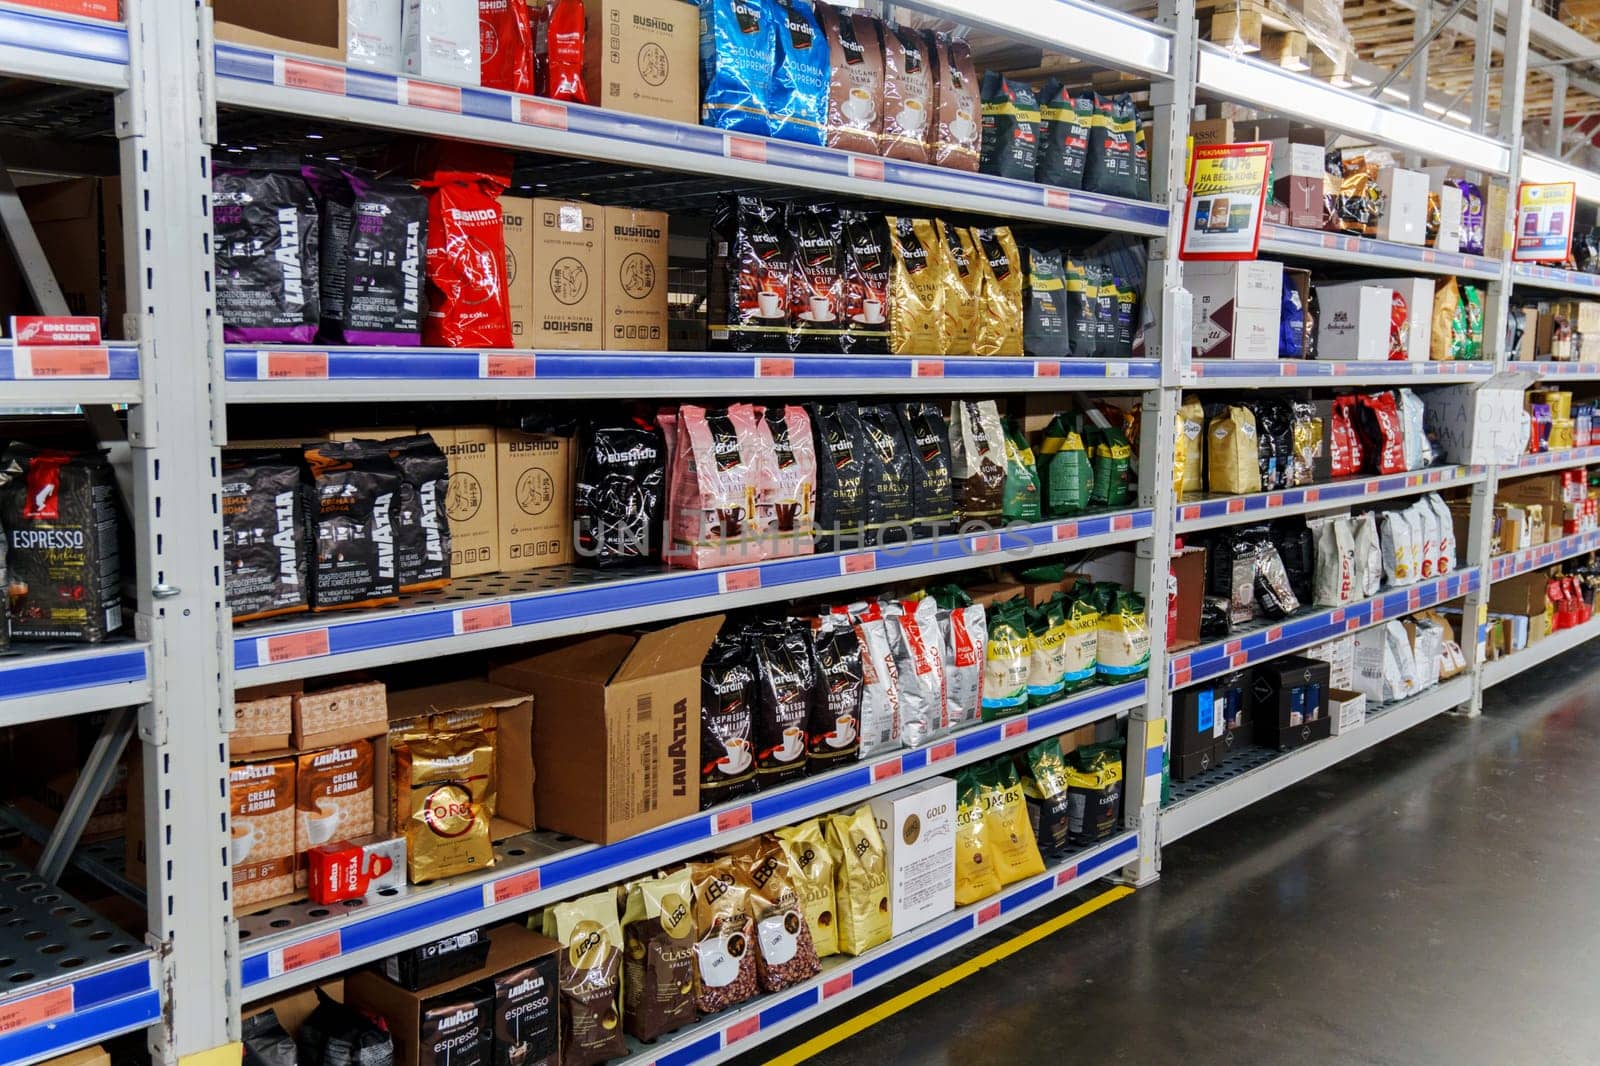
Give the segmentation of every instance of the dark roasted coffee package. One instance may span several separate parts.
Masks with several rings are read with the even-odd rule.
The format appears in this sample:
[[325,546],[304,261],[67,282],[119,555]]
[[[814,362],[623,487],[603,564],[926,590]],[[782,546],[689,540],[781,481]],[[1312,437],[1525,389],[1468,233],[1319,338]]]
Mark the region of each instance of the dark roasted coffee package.
[[929,160],[936,165],[969,172],[977,172],[981,147],[982,115],[978,81],[969,45],[965,41],[929,31],[925,34],[933,69],[931,80],[933,86],[932,115],[928,133]]
[[500,195],[511,182],[511,154],[482,147],[452,143],[434,152],[434,164],[421,185],[428,190],[426,262],[427,296],[422,338],[426,344],[450,347],[512,348],[509,283]]
[[[1062,358],[1069,354],[1068,294],[1063,270],[1061,253],[1057,250],[1029,246],[1022,251],[1028,265],[1025,278],[1023,330],[1024,351],[1026,355],[1043,358]],[[1086,354],[1073,350],[1072,355]]]
[[448,515],[444,504],[449,478],[448,460],[430,435],[420,434],[383,442],[401,475],[399,505],[395,521],[395,534],[398,556],[400,591],[409,592],[441,588],[450,583],[451,540]]
[[625,948],[619,919],[616,892],[611,889],[603,889],[584,897],[545,908],[542,919],[543,933],[561,943],[558,972],[560,1013],[558,1026],[562,1066],[595,1066],[627,1054],[628,1048],[622,1024],[620,996]]
[[[301,1024],[297,1036],[298,1063],[302,1066],[390,1066],[394,1059],[393,1040],[386,1027],[363,1013],[334,1000],[320,988],[316,990],[317,1005]],[[419,1063],[431,1065],[430,1048],[425,1044],[419,1050]],[[487,1066],[487,1058],[464,1057],[449,1061],[474,1062]]]
[[949,430],[940,406],[930,401],[907,401],[895,405],[902,432],[914,458],[912,466],[912,496],[917,535],[937,535],[949,528],[954,510],[951,479]]
[[498,974],[493,978],[494,1006],[493,1018],[494,1066],[558,1066],[557,999],[559,961],[555,955],[547,955],[535,961]]
[[666,476],[664,441],[659,427],[637,418],[591,426],[583,438],[573,516],[577,526],[578,555],[590,565],[603,569],[635,564],[659,558]]
[[980,168],[983,173],[1025,181],[1034,181],[1036,176],[1040,110],[1031,90],[1025,83],[1009,81],[999,71],[985,71],[981,85],[982,111],[982,141]]
[[1093,93],[1086,92],[1074,95],[1055,79],[1050,79],[1039,96],[1040,122],[1037,179],[1040,183],[1074,189],[1083,188],[1085,168],[1090,132],[1098,116]]
[[856,760],[859,756],[861,712],[864,685],[863,652],[859,630],[847,614],[827,614],[809,622],[817,675],[807,732],[807,760],[809,773],[819,773]]
[[401,475],[384,445],[369,441],[323,442],[307,446],[303,454],[313,479],[313,501],[310,519],[316,537],[310,585],[312,608],[317,611],[395,603],[399,587],[394,525],[399,505]]
[[817,468],[816,504],[817,551],[827,551],[855,547],[860,543],[866,512],[866,489],[863,477],[868,464],[865,452],[867,445],[855,401],[843,401],[836,403],[809,403],[804,405],[814,431]]
[[701,0],[701,124],[761,136],[771,134],[771,77],[777,53],[777,25],[782,16],[765,0]]
[[928,137],[933,101],[932,71],[926,42],[921,34],[912,29],[885,24],[884,32],[885,82],[884,119],[880,147],[882,156],[920,163],[929,163]]
[[1100,351],[1100,330],[1098,318],[1098,284],[1092,284],[1085,260],[1078,253],[1067,253],[1063,259],[1064,282],[1065,286],[1064,303],[1071,353],[1074,357],[1085,358],[1105,354]]
[[806,736],[817,680],[816,663],[812,653],[808,624],[802,621],[773,619],[753,626],[750,637],[756,670],[756,699],[755,750],[758,788],[765,790],[803,775],[806,771]]
[[769,0],[769,10],[773,18],[777,48],[769,101],[770,135],[779,139],[815,145],[823,145],[829,95],[830,71],[829,48],[809,0]]
[[308,610],[306,515],[300,462],[272,454],[230,457],[224,464],[221,482],[225,596],[236,622]]
[[788,290],[791,268],[790,242],[782,207],[742,193],[718,198],[710,234],[707,315],[708,334],[713,346],[742,351],[787,351],[790,324]]
[[756,698],[754,656],[748,642],[740,632],[725,631],[713,642],[701,665],[701,752],[700,793],[702,810],[753,791],[756,786],[754,723]]
[[1135,168],[1135,149],[1137,118],[1136,108],[1131,95],[1124,93],[1115,97],[1098,99],[1098,120],[1092,128],[1086,159],[1084,189],[1133,199],[1139,192]]
[[274,1009],[269,1008],[243,1019],[241,1023],[241,1039],[243,1047],[243,1066],[298,1066],[297,1048],[293,1039],[282,1026]]
[[218,167],[212,177],[216,303],[226,342],[251,343],[267,342],[306,343],[313,340],[321,317],[318,272],[319,217],[313,192],[298,170]]
[[419,1066],[491,1066],[493,1042],[493,999],[491,994],[476,986],[423,1001],[419,1023],[418,1044]]
[[884,85],[884,59],[880,23],[869,13],[835,7],[819,0],[815,10],[830,49],[831,69],[825,142],[830,147],[866,154],[878,154],[883,121]]
[[834,205],[826,203],[792,203],[786,206],[786,228],[791,244],[791,267],[787,285],[788,345],[791,351],[817,353],[839,352],[842,347],[843,266],[842,223],[841,213]]
[[950,431],[952,480],[956,513],[963,529],[973,525],[997,525],[1000,518],[1006,474],[1004,430],[996,401],[959,400],[954,403]]
[[889,349],[889,290],[892,256],[888,226],[882,213],[840,208],[840,248],[842,261],[838,309],[842,328],[839,337],[839,350],[847,354],[886,354]]
[[865,446],[863,450],[865,461],[863,477],[865,531],[865,543],[869,545],[898,542],[909,539],[915,515],[913,491],[916,459],[905,438],[894,409],[885,403],[859,406],[859,414]]
[[[352,223],[344,257],[344,300],[336,339],[344,343],[401,346],[420,345],[424,312],[424,256],[427,246],[427,196],[404,182],[370,180],[351,173],[348,178],[352,194]],[[330,309],[323,307],[323,322],[326,327]]]
[[692,880],[686,867],[663,876],[631,882],[627,887],[622,926],[625,946],[622,978],[624,1028],[635,1039],[648,1043],[695,1022],[697,1015],[695,999],[695,933]]

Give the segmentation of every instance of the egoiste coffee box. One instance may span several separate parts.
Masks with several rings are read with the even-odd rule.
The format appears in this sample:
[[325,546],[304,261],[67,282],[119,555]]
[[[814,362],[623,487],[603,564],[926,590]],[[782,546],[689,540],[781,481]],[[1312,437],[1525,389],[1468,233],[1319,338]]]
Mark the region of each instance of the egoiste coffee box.
[[893,937],[955,909],[955,836],[957,800],[955,780],[939,776],[872,800],[870,805],[886,849],[889,872],[890,906]]

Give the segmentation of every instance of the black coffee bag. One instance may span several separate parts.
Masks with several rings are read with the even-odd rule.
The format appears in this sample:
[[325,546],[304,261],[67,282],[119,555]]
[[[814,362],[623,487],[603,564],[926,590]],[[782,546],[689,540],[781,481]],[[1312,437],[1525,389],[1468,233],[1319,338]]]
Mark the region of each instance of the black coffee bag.
[[803,775],[806,771],[807,729],[818,679],[807,624],[793,619],[765,621],[752,629],[750,637],[756,669],[757,708],[755,730],[757,779],[760,790],[770,788]]
[[1132,198],[1139,196],[1139,188],[1135,165],[1137,121],[1137,110],[1130,94],[1124,93],[1112,98],[1098,98],[1099,118],[1091,130],[1086,161],[1084,188],[1091,191]]
[[388,604],[396,601],[399,588],[395,528],[402,479],[384,444],[368,441],[322,442],[308,446],[303,453],[312,475],[314,501],[310,518],[315,535],[315,552],[311,574],[311,598],[313,611]]
[[319,264],[321,325],[317,339],[329,343],[413,346],[420,343],[425,297],[424,257],[427,245],[427,195],[404,182],[382,180],[356,172],[306,168],[306,178],[316,193],[321,225]]
[[892,263],[892,255],[888,227],[882,213],[848,209],[840,209],[842,264],[840,312],[843,327],[839,349],[847,354],[886,354],[889,346],[889,281]]
[[845,614],[823,615],[809,625],[817,679],[810,710],[807,745],[809,772],[819,773],[856,760],[859,756],[862,699],[864,690],[863,654],[859,632],[854,622]]
[[578,555],[590,565],[604,569],[640,563],[660,558],[661,517],[666,483],[665,444],[659,427],[639,419],[591,426],[584,435],[573,512],[578,530]]
[[410,592],[444,587],[450,581],[451,540],[447,510],[444,505],[449,478],[448,460],[430,435],[421,434],[384,442],[401,475],[399,505],[395,526],[401,592]]
[[1032,182],[1036,176],[1040,109],[1030,87],[1023,83],[1010,81],[998,72],[990,70],[982,76],[980,91],[983,112],[980,169],[981,173]]
[[305,496],[300,463],[278,454],[234,456],[224,463],[221,487],[225,596],[236,623],[309,609]]
[[894,409],[888,404],[860,405],[859,412],[864,442],[863,490],[865,531],[864,542],[869,545],[899,542],[909,539],[915,515],[913,496],[916,460],[905,438]]
[[215,169],[212,182],[216,305],[224,326],[224,341],[246,343],[269,342],[306,343],[314,339],[321,314],[318,273],[319,217],[312,190],[297,170],[222,168]]
[[[1026,355],[1044,358],[1062,358],[1069,354],[1066,280],[1063,274],[1062,254],[1057,250],[1029,246],[1024,249],[1027,265],[1024,296],[1024,350]],[[1073,350],[1075,356],[1084,354]]]
[[1037,179],[1040,183],[1074,189],[1082,189],[1090,133],[1096,114],[1093,93],[1072,94],[1054,78],[1046,83],[1040,97],[1040,143]]
[[918,535],[936,535],[950,528],[954,514],[948,425],[938,405],[927,400],[897,403],[896,408],[902,432],[914,458],[912,485],[913,510]]
[[755,790],[756,782],[754,723],[756,698],[755,668],[750,647],[738,632],[726,631],[713,642],[701,666],[701,754],[700,793],[702,810]]
[[851,548],[860,544],[865,518],[865,490],[863,478],[867,463],[865,454],[866,444],[856,402],[845,401],[837,403],[807,403],[805,407],[813,428],[817,466],[816,507],[817,551],[830,551]]
[[790,241],[782,207],[743,194],[718,197],[709,240],[707,320],[709,342],[715,347],[741,352],[786,351],[790,326],[789,281],[791,266]]

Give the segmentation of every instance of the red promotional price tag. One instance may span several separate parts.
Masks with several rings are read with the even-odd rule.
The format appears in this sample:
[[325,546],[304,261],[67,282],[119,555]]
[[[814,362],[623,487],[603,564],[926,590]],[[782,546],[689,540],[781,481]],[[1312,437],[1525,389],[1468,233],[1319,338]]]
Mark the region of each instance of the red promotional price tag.
[[1079,526],[1077,522],[1065,522],[1055,526],[1052,535],[1054,541],[1063,541],[1077,539]]
[[766,378],[793,378],[795,373],[794,360],[786,358],[760,358],[757,364],[757,377]]
[[74,986],[68,985],[43,992],[0,1006],[0,1035],[54,1020],[72,1013],[74,1009]]
[[13,351],[13,374],[18,379],[106,379],[110,378],[109,349],[102,347],[42,347],[28,348],[18,347]]
[[327,352],[301,351],[263,351],[257,353],[257,380],[327,379],[329,375],[329,360]]
[[1245,508],[1245,500],[1241,498],[1233,498],[1226,501],[1226,513],[1230,515],[1243,512]]
[[724,138],[724,153],[729,158],[765,164],[767,157],[767,147],[765,142],[744,137],[729,135]]
[[941,761],[953,757],[958,749],[954,740],[942,742],[930,747],[928,757],[929,763]]
[[280,949],[274,949],[269,956],[269,973],[276,976],[336,958],[342,953],[341,933],[335,930]]
[[480,379],[531,379],[536,377],[536,357],[532,355],[512,355],[480,353],[479,375]]
[[1133,525],[1133,516],[1129,514],[1114,515],[1111,522],[1111,529],[1114,531],[1119,531],[1131,529]]
[[567,127],[567,107],[563,104],[519,96],[516,101],[516,118],[519,123],[565,131]]
[[1283,505],[1284,499],[1282,493],[1275,493],[1268,496],[1267,505],[1269,510],[1277,509]]
[[444,85],[436,83],[406,79],[402,81],[404,101],[405,106],[458,114],[462,112],[462,95],[460,87]]
[[118,0],[20,0],[21,5],[80,17],[116,21],[120,19]]
[[751,805],[745,804],[739,807],[718,813],[713,816],[713,832],[718,834],[745,827],[751,824],[753,820],[753,811]]
[[1044,191],[1044,204],[1048,209],[1066,210],[1069,208],[1070,197],[1068,192],[1059,188],[1047,187]]
[[826,979],[822,987],[822,998],[825,1000],[830,998],[850,989],[853,985],[853,972],[848,971],[837,976]]
[[1360,246],[1360,238],[1350,237],[1344,239],[1343,246],[1345,251],[1350,252],[1355,252],[1359,250]]
[[840,562],[842,574],[847,575],[871,572],[876,571],[876,553],[871,551],[842,556]]
[[901,757],[897,757],[874,765],[871,771],[872,781],[876,783],[885,780],[898,776],[903,772]]
[[1279,368],[1282,376],[1298,376],[1299,366],[1296,362],[1283,362]]
[[15,345],[30,347],[67,345],[72,346],[95,346],[101,343],[100,319],[89,316],[10,316],[11,336]]
[[917,378],[940,378],[944,377],[945,368],[943,360],[915,360],[913,364],[913,370],[912,377]]
[[285,87],[315,91],[342,96],[346,94],[346,71],[340,67],[286,56],[281,58],[282,67],[278,83]]
[[492,906],[516,899],[538,892],[541,886],[540,869],[535,868],[500,878],[483,886],[484,892],[484,906]]
[[728,1026],[725,1031],[724,1046],[730,1045],[747,1038],[760,1031],[761,1025],[759,1013]]
[[1308,503],[1313,503],[1320,500],[1320,489],[1316,488],[1308,488],[1304,491],[1303,500]]
[[1199,505],[1187,505],[1182,508],[1180,512],[1180,521],[1192,521],[1200,518],[1202,509]]
[[1005,721],[1002,725],[1002,737],[1008,739],[1023,735],[1028,729],[1027,719],[1023,718],[1018,718]]
[[476,607],[457,609],[453,615],[453,631],[456,636],[510,627],[513,624],[510,603],[499,603]]
[[1330,620],[1329,624],[1337,624],[1343,621],[1346,613],[1344,608],[1340,607],[1331,611],[1329,616]]
[[1055,882],[1057,887],[1063,886],[1077,877],[1079,867],[1075,864],[1061,870],[1057,873]]
[[1061,374],[1061,364],[1053,361],[1036,361],[1034,365],[1034,377],[1039,378],[1059,378]]
[[1422,598],[1422,593],[1420,589],[1411,589],[1408,593],[1408,604],[1410,609],[1416,609],[1421,606]]
[[1434,249],[1424,249],[1422,255],[1423,262],[1428,263],[1434,263],[1437,259],[1437,255]]
[[1384,616],[1384,604],[1382,599],[1378,599],[1373,601],[1371,605],[1370,617],[1373,622],[1381,620]]
[[760,588],[762,583],[760,570],[756,568],[750,568],[719,574],[719,584],[721,591],[725,593],[729,592],[746,591]]
[[1225,642],[1225,654],[1231,656],[1242,649],[1242,641],[1238,639],[1234,639]]
[[1182,665],[1174,665],[1172,672],[1173,687],[1180,687],[1188,684],[1192,676],[1192,671],[1188,665],[1188,661],[1185,659]]
[[1283,628],[1280,626],[1273,627],[1268,630],[1267,638],[1268,642],[1275,642],[1281,639],[1283,635]]
[[1370,495],[1378,493],[1379,485],[1377,481],[1369,481],[1364,487],[1364,494]]
[[882,182],[886,180],[885,167],[882,159],[857,156],[851,156],[849,164],[850,175],[856,179]]
[[323,656],[330,654],[329,629],[324,628],[313,630],[256,638],[257,663],[261,665],[281,663]]
[[976,925],[981,926],[999,917],[1001,913],[1001,906],[999,902],[995,902],[982,907],[977,914],[976,919]]
[[970,554],[984,554],[998,551],[1000,547],[1000,538],[996,535],[988,535],[975,538],[970,542]]
[[1229,657],[1230,665],[1233,669],[1237,669],[1247,665],[1249,661],[1249,653],[1241,651]]

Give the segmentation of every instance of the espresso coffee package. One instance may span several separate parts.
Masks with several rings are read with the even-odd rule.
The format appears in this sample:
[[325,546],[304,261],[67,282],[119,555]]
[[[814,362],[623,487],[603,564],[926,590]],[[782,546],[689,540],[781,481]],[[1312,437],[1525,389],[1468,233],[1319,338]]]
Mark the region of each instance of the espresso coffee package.
[[775,138],[814,145],[823,145],[830,90],[830,67],[829,48],[809,0],[767,0],[774,25],[777,49],[769,95],[769,135]]
[[855,402],[845,401],[837,403],[809,403],[805,405],[815,437],[815,454],[817,465],[816,500],[816,551],[829,551],[857,546],[860,542],[866,514],[866,495],[862,478],[867,465],[866,442]]
[[695,1006],[702,1015],[710,1015],[748,1000],[759,992],[754,920],[747,899],[752,887],[745,871],[738,868],[732,857],[722,856],[711,862],[687,864],[694,891],[694,957],[696,969]]
[[815,954],[820,958],[838,954],[838,932],[836,920],[834,873],[835,865],[821,820],[814,819],[800,825],[777,830],[775,835],[788,860],[788,874],[801,901]]
[[911,539],[911,524],[915,518],[914,496],[915,458],[905,438],[894,409],[888,404],[860,405],[858,412],[863,435],[864,543],[868,545],[902,542]]
[[880,22],[866,12],[839,8],[820,0],[814,8],[829,47],[830,73],[825,141],[828,147],[872,155],[878,154],[883,121],[884,61]]
[[907,746],[918,747],[944,732],[946,727],[946,681],[936,605],[931,599],[882,604],[882,610],[896,667],[900,691],[900,736]]
[[889,288],[892,260],[889,230],[883,214],[853,209],[839,209],[842,263],[837,310],[841,318],[840,351],[846,354],[883,354],[889,351]]
[[979,290],[973,352],[978,355],[1023,355],[1023,319],[1024,273],[1020,254],[1009,227],[997,227],[992,229],[975,228],[971,230],[979,267]]
[[448,462],[443,452],[428,434],[420,434],[383,442],[400,473],[399,505],[395,521],[395,538],[398,555],[400,592],[413,592],[445,587],[450,581],[451,542],[448,516],[444,504],[449,478]]
[[882,608],[878,603],[859,602],[849,605],[846,612],[856,625],[861,639],[863,660],[863,690],[859,731],[861,735],[860,754],[864,757],[901,747],[901,733],[899,673]]
[[935,226],[931,220],[889,216],[893,262],[890,280],[890,351],[895,354],[914,355],[938,355],[941,351],[946,271],[940,267],[944,260]]
[[719,196],[713,217],[709,241],[707,318],[708,336],[714,346],[742,352],[787,350],[790,321],[788,287],[793,266],[783,208],[747,194]]
[[1074,95],[1054,78],[1047,81],[1039,97],[1040,111],[1040,125],[1038,159],[1036,177],[1039,183],[1073,189],[1083,188],[1090,131],[1098,119],[1095,95],[1090,91]]
[[323,442],[307,446],[303,454],[312,476],[313,496],[311,526],[315,534],[315,552],[311,569],[311,601],[313,611],[385,605],[396,602],[399,585],[394,523],[398,512],[401,476],[385,445],[369,441]]
[[942,291],[937,353],[944,355],[973,355],[973,337],[979,310],[979,289],[981,273],[978,253],[968,229],[947,224],[942,218],[935,222],[938,253],[936,266]]
[[425,274],[423,259],[427,245],[428,197],[408,183],[385,180],[348,170],[335,172],[307,167],[305,177],[316,192],[320,221],[320,326],[317,339],[323,343],[413,346],[421,344]]
[[697,1021],[694,990],[695,952],[696,939],[693,908],[693,884],[687,869],[661,877],[633,882],[628,886],[622,924],[624,943],[623,988],[623,1016],[626,1033],[647,1043]]
[[437,151],[435,164],[421,184],[428,194],[425,271],[428,287],[422,337],[426,344],[449,347],[513,348],[510,319],[509,286],[502,210],[498,197],[511,183],[512,161],[510,153],[453,143]]
[[299,464],[273,454],[231,456],[224,461],[221,483],[225,595],[235,623],[307,610],[309,606],[307,575],[308,561],[304,536],[306,512]]
[[1004,431],[996,401],[957,400],[953,405],[950,438],[951,473],[956,514],[963,530],[973,526],[996,526],[1000,520],[1005,480],[1005,448]]
[[828,845],[835,862],[840,952],[849,955],[859,955],[888,940],[892,932],[886,851],[870,806],[864,806],[853,813],[833,814],[826,819]]
[[755,790],[755,751],[754,722],[756,711],[755,667],[750,646],[740,633],[725,631],[714,640],[701,665],[701,750],[700,793],[702,810],[749,793]]
[[[319,987],[315,990],[317,1005],[300,1024],[297,1043],[298,1062],[303,1066],[390,1066],[394,1058],[393,1040],[386,1027],[364,1013],[336,1001]],[[464,1019],[461,1028],[468,1030],[461,1044],[463,1055],[458,1059],[448,1050],[444,1057],[453,1062],[488,1064],[487,1048],[469,1028],[477,1019],[476,1014],[470,1019]],[[419,1063],[429,1063],[429,1053],[437,1055],[442,1040],[425,1040],[420,1043]],[[292,1057],[285,1066],[293,1066],[296,1060]],[[423,1036],[429,1035],[425,1023]]]
[[493,1014],[494,1066],[558,1066],[558,1017],[559,959],[546,956],[536,961],[501,973],[493,978],[494,1009]]
[[802,776],[806,772],[807,729],[818,680],[808,625],[802,621],[770,619],[751,627],[750,636],[756,675],[756,715],[755,730],[757,781],[762,790]]
[[1098,318],[1098,285],[1091,281],[1084,257],[1076,253],[1069,253],[1063,259],[1065,294],[1063,303],[1067,319],[1067,330],[1072,357],[1085,358],[1111,354],[1100,350],[1100,328]]
[[951,476],[949,430],[940,406],[930,401],[907,401],[895,405],[904,438],[913,452],[912,502],[917,535],[937,535],[950,526],[954,512]]
[[218,166],[211,177],[216,305],[223,324],[223,340],[232,343],[308,343],[314,339],[320,319],[320,293],[318,273],[319,216],[314,195],[298,169],[251,169]]
[[[424,1001],[419,1018],[418,1057],[421,1066],[491,1066],[493,1042],[493,1000],[491,995],[476,985]],[[327,1058],[326,1063],[347,1061],[341,1058]]]
[[543,913],[543,934],[560,942],[558,980],[560,997],[559,1028],[562,1066],[596,1066],[628,1053],[622,1024],[620,994],[625,941],[618,920],[616,892],[608,888],[578,899],[548,907]]
[[584,436],[574,500],[574,517],[578,532],[578,556],[588,564],[603,569],[637,564],[660,556],[661,517],[665,492],[665,444],[659,428],[635,417],[629,421],[589,426]]
[[856,760],[859,756],[861,711],[864,681],[861,636],[855,624],[845,614],[826,614],[809,622],[817,678],[807,729],[807,772],[819,773]]
[[772,75],[778,48],[778,23],[784,16],[765,0],[701,0],[701,124],[763,137],[772,134]]
[[701,569],[763,559],[764,545],[757,523],[756,498],[758,484],[771,457],[770,446],[763,450],[757,427],[760,417],[756,408],[747,403],[708,409],[686,404],[678,410],[669,490],[671,542],[665,553],[667,565]]
[[754,521],[764,557],[775,558],[811,554],[815,551],[816,519],[817,459],[809,416],[800,406],[775,404],[766,408],[756,428],[763,461],[757,467]]
[[779,992],[817,975],[820,969],[803,902],[791,871],[789,858],[782,844],[773,836],[763,835],[734,848],[734,864],[741,866],[751,886],[746,900],[755,924],[758,978],[762,992]]
[[1040,109],[1031,90],[1025,83],[1009,81],[999,71],[985,71],[981,85],[982,111],[982,141],[980,169],[985,174],[1031,182],[1036,178]]
[[791,351],[820,353],[841,351],[843,295],[843,241],[841,212],[833,205],[824,203],[791,203],[785,208],[786,228],[791,244],[791,266],[787,284],[788,346]]
[[969,172],[977,172],[981,147],[982,117],[978,80],[969,45],[946,34],[927,31],[924,35],[932,66],[932,117],[928,132],[929,161],[936,165]]
[[886,157],[919,163],[929,163],[928,138],[933,102],[932,70],[926,42],[916,30],[885,23],[883,34],[883,49],[885,69],[884,118],[880,146],[881,154]]
[[[1024,251],[1027,263],[1023,298],[1023,348],[1026,355],[1043,358],[1063,358],[1069,354],[1068,296],[1060,251],[1029,246]],[[1071,351],[1074,356],[1086,353]]]
[[1085,169],[1084,189],[1131,198],[1137,197],[1139,190],[1135,168],[1135,147],[1137,120],[1136,108],[1130,94],[1124,93],[1112,98],[1100,98],[1098,102],[1098,118],[1090,133]]
[[494,741],[480,729],[403,734],[403,739],[391,742],[392,768],[393,827],[406,837],[409,881],[419,883],[491,867],[495,861],[489,829],[495,805]]

